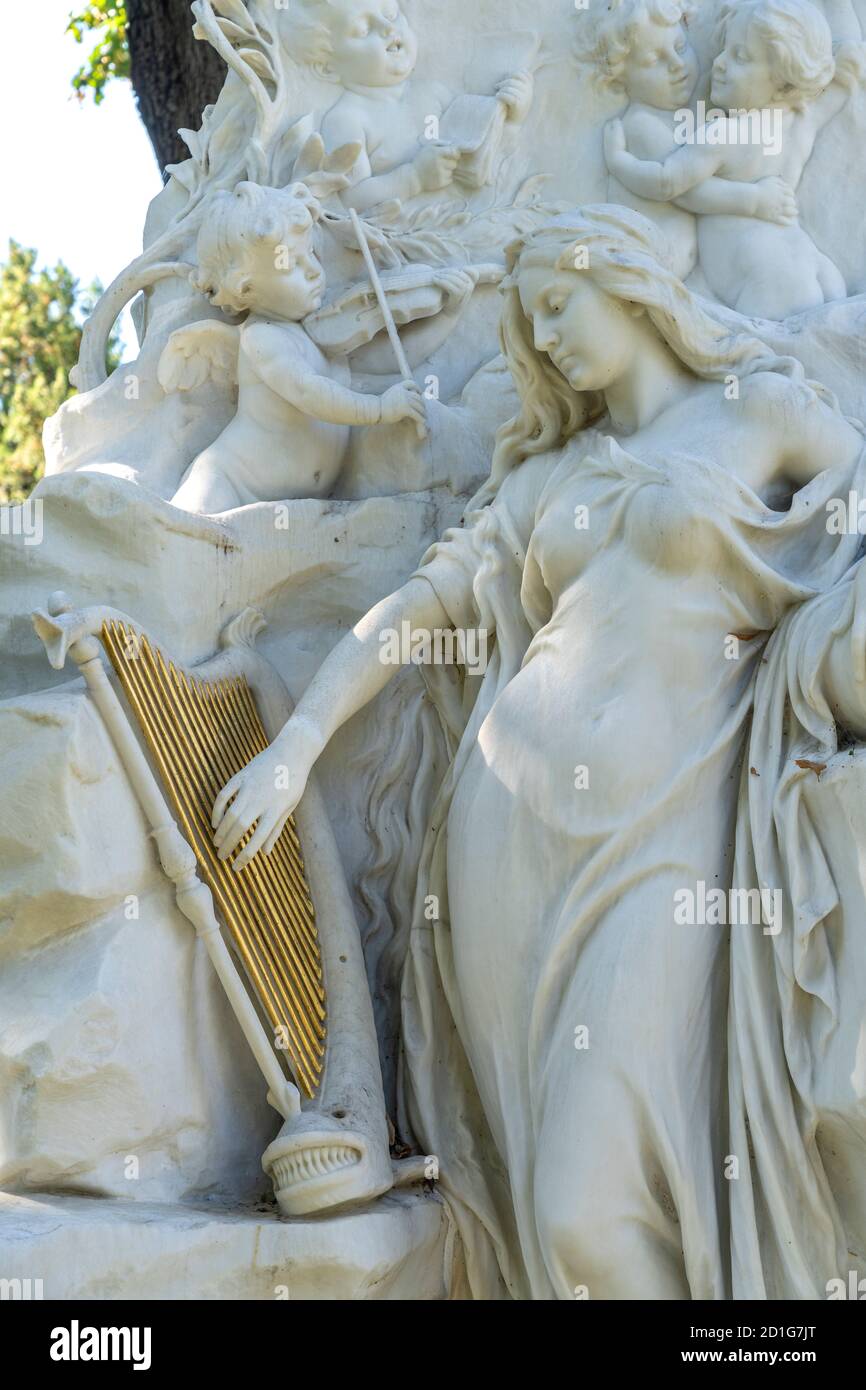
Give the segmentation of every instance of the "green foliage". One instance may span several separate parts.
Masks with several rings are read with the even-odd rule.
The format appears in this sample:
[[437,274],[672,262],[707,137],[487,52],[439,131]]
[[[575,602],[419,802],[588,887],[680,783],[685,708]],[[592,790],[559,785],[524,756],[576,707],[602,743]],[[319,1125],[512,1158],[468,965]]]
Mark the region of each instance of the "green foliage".
[[[61,263],[52,269],[36,269],[37,252],[11,241],[8,260],[0,266],[0,503],[7,504],[24,500],[43,473],[44,461],[41,438],[43,422],[73,393],[67,376],[78,360],[81,337],[80,317],[88,312],[99,290],[97,286],[83,293],[69,270]],[[109,366],[113,370],[120,358],[116,337],[112,343]]]
[[122,0],[89,0],[82,9],[71,14],[68,29],[78,43],[84,43],[91,34],[98,34],[98,40],[84,64],[73,79],[73,86],[82,100],[90,90],[97,105],[103,101],[107,84],[114,78],[127,78],[130,74],[126,8]]

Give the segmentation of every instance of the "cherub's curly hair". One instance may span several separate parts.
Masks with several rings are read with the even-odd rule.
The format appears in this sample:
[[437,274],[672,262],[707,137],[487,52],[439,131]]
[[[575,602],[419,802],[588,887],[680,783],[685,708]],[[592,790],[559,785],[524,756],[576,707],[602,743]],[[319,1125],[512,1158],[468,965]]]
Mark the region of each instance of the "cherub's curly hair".
[[595,77],[601,84],[615,89],[621,86],[623,73],[633,50],[638,26],[647,19],[660,23],[673,24],[688,20],[697,7],[697,0],[610,0],[599,15],[586,14],[576,41],[575,52],[578,62],[593,66]]
[[295,60],[309,65],[327,63],[334,51],[326,16],[323,12],[334,8],[333,0],[295,0],[288,37],[288,48]]
[[825,17],[811,0],[745,0],[736,0],[723,6],[720,17],[720,44],[724,46],[728,23],[737,15],[749,15],[750,27],[767,46],[774,80],[780,92],[793,107],[799,107],[814,99],[832,82],[835,71],[832,31]]
[[205,220],[197,242],[198,269],[190,279],[194,287],[209,298],[213,304],[238,315],[246,310],[250,289],[249,265],[250,251],[263,243],[270,243],[275,249],[310,230],[321,216],[321,205],[306,185],[299,182],[281,190],[244,181],[233,192],[219,191],[209,201]]

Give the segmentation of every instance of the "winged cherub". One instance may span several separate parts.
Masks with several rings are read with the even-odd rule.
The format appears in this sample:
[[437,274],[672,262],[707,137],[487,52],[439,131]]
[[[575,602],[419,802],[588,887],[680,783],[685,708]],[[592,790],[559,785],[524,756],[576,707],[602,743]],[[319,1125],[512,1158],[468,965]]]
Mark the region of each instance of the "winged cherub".
[[[313,247],[314,230],[323,210],[310,189],[299,183],[282,190],[242,182],[234,191],[215,194],[197,244],[198,271],[192,282],[217,305],[235,315],[247,314],[240,327],[209,319],[174,332],[159,361],[159,381],[166,392],[193,390],[209,378],[238,387],[238,412],[225,430],[189,467],[173,500],[175,506],[196,513],[216,514],[254,502],[329,496],[341,471],[352,426],[394,424],[407,419],[423,429],[425,404],[415,383],[394,384],[380,396],[350,390],[351,372],[346,359],[327,357],[302,327],[302,320],[322,306],[325,275]],[[471,272],[444,270],[436,275],[445,295],[445,309],[413,345],[422,356],[447,335],[476,285]],[[357,354],[362,371],[393,375],[394,370],[374,342]]]

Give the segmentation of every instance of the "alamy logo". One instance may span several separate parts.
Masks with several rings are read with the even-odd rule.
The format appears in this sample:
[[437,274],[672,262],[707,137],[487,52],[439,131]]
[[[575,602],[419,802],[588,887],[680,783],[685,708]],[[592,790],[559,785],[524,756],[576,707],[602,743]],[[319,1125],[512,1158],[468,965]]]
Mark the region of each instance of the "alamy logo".
[[56,1361],[93,1361],[132,1362],[134,1371],[151,1369],[151,1328],[81,1327],[78,1320],[72,1320],[70,1327],[55,1327],[51,1334],[50,1358]]
[[44,1299],[43,1284],[43,1279],[0,1278],[0,1301],[40,1301]]
[[856,1271],[848,1271],[847,1281],[841,1278],[830,1279],[826,1285],[826,1290],[828,1301],[866,1301],[866,1278],[860,1278]]
[[826,509],[828,514],[826,526],[828,534],[837,536],[848,535],[866,535],[866,498],[861,497],[855,490],[850,490],[847,499],[833,497],[826,502]]
[[33,499],[16,506],[0,506],[0,536],[7,537],[23,538],[25,545],[40,545],[43,538],[43,499]]
[[675,114],[674,140],[679,145],[720,146],[759,146],[766,157],[781,153],[783,138],[783,112],[779,109],[734,109],[729,112],[715,108],[708,108],[705,101],[699,100],[696,113],[686,107]]
[[484,630],[439,629],[431,630],[413,628],[411,622],[403,620],[399,633],[396,629],[385,629],[380,634],[380,662],[387,666],[431,665],[436,666],[465,666],[471,675],[483,675],[488,666],[488,633]]
[[679,889],[674,894],[674,920],[677,925],[737,926],[741,925],[762,926],[764,935],[776,937],[782,929],[783,895],[780,889],[733,889],[726,891],[720,888],[710,887],[700,880],[694,889]]

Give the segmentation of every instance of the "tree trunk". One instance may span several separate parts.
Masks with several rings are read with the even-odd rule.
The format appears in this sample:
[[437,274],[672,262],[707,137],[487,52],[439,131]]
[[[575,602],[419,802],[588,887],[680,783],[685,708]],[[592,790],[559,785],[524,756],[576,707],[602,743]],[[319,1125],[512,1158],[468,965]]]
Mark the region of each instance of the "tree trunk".
[[127,0],[128,33],[132,82],[140,115],[152,142],[161,169],[188,158],[188,152],[177,133],[179,128],[199,129],[203,108],[217,99],[226,76],[225,65],[209,44],[194,39],[192,33],[193,20],[189,0]]

